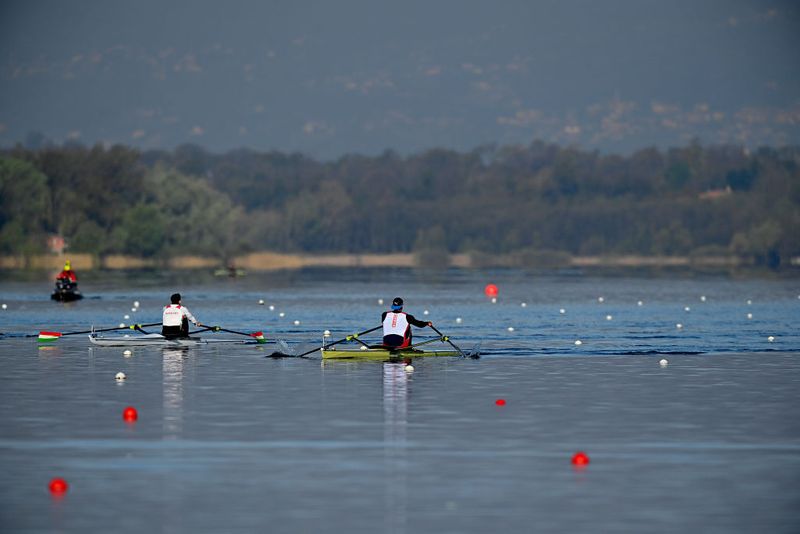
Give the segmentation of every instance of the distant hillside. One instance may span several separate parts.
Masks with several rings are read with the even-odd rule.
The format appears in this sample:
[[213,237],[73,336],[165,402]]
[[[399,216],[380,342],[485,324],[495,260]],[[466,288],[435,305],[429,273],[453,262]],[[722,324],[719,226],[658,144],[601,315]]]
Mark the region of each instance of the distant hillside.
[[465,152],[431,150],[405,157],[389,152],[376,157],[346,156],[332,162],[321,162],[299,154],[237,150],[218,155],[189,144],[172,151],[139,152],[124,146],[105,147],[55,146],[32,151],[20,147],[0,153],[0,254],[34,254],[46,250],[47,235],[64,235],[71,251],[98,255],[127,254],[153,258],[192,254],[229,258],[249,252],[267,250],[298,253],[417,253],[435,260],[437,253],[540,255],[567,253],[574,255],[737,255],[774,268],[800,252],[800,147],[764,148],[751,152],[736,146],[702,146],[696,143],[666,151],[646,147],[628,156],[606,155],[534,141],[528,146],[487,147]]

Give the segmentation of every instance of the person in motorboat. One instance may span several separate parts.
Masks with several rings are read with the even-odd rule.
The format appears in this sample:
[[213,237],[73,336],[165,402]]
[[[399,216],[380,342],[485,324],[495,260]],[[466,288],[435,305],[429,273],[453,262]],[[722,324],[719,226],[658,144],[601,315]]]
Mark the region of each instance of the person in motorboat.
[[402,298],[398,297],[393,300],[390,311],[386,311],[382,313],[383,337],[383,347],[391,349],[397,349],[409,347],[412,342],[412,338],[411,325],[421,328],[428,326],[432,326],[432,322],[427,322],[418,320],[413,316],[402,311],[404,302]]
[[57,275],[56,280],[61,280],[67,282],[71,285],[77,283],[77,277],[75,272],[71,268],[71,263],[68,259],[65,263],[64,269]]
[[171,303],[164,307],[162,318],[162,335],[170,339],[189,336],[189,321],[193,322],[196,326],[201,327],[203,326],[191,313],[186,307],[181,304],[181,296],[178,292],[170,296]]

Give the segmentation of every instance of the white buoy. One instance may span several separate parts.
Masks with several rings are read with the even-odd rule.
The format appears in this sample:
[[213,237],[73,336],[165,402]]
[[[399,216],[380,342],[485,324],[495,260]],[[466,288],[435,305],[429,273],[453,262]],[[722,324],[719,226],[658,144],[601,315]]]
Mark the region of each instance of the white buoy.
[[116,380],[121,381],[126,379],[126,377],[125,373],[121,372],[117,372],[119,373],[116,373],[115,378]]
[[515,328],[510,326],[507,328],[508,332],[514,332]]
[[702,302],[706,302],[707,298],[705,295],[702,295],[700,298],[700,299]]
[[752,305],[752,300],[748,299],[746,303],[748,304],[746,305]]
[[126,357],[127,357],[131,356],[132,352],[130,349],[127,349],[123,351],[123,355]]
[[294,320],[293,323],[295,326],[300,325],[300,321],[298,320]]
[[497,301],[497,298],[496,297],[492,297],[491,301],[494,305]]
[[747,319],[751,319],[753,318],[753,314],[751,313],[747,313]]
[[637,306],[643,306],[643,301],[639,300],[637,303]]
[[563,308],[560,308],[559,311],[560,314],[565,314],[566,312],[567,311]]
[[130,316],[126,314],[123,318],[126,320],[130,319]]
[[131,308],[131,312],[135,312],[133,313],[137,312],[138,308],[134,307],[135,308]]
[[331,335],[331,331],[326,329],[323,333],[323,336],[326,337],[330,337]]
[[8,306],[7,305],[6,303],[3,303],[1,307],[2,307],[3,310],[6,310]]
[[119,326],[119,328],[125,328],[125,324],[124,323],[120,323]]
[[525,302],[521,302],[520,306],[524,308],[525,307],[527,307],[527,303]]
[[457,324],[461,324],[463,320],[461,317],[457,317],[455,321],[456,321]]
[[606,315],[606,317],[605,317],[607,321],[611,321],[613,318],[613,316],[611,315]]
[[665,367],[667,366],[669,362],[668,361],[667,359],[661,359],[659,362],[660,366]]
[[767,340],[769,341],[767,342],[774,342],[775,338],[774,336],[768,336]]
[[368,347],[363,345],[361,345],[360,348],[363,351],[368,350]]
[[377,301],[379,305],[383,305],[384,304],[384,300],[381,298],[379,298],[378,301]]
[[578,346],[582,345],[582,341],[581,340],[577,340],[573,343],[577,346]]
[[677,329],[682,329],[683,327],[684,326],[680,323],[677,323],[676,326]]
[[404,370],[409,373],[413,372],[414,371],[414,367],[413,366],[409,364],[404,367]]
[[684,309],[684,311],[689,312],[691,311],[691,308],[689,306],[685,306]]
[[141,305],[140,304],[138,300],[136,301],[134,301],[133,305],[136,309],[137,308]]
[[273,311],[275,310],[275,306],[274,305],[270,305],[269,308],[272,312]]
[[423,315],[429,315],[429,311],[427,309],[423,311]]
[[597,297],[599,298],[597,299],[599,303],[603,303],[604,301],[604,297],[600,296],[601,297]]
[[284,317],[285,315],[285,313],[284,312],[280,312],[279,315],[279,317]]
[[265,301],[263,299],[259,299],[258,304],[261,305],[265,305]]

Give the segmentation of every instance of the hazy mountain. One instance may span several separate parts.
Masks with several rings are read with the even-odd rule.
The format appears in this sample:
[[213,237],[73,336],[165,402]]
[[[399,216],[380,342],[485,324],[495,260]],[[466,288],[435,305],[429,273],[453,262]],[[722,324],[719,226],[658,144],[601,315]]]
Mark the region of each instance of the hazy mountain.
[[677,145],[696,137],[705,143],[779,144],[800,142],[800,9],[795,2],[765,1],[467,1],[231,1],[42,1],[6,1],[0,4],[0,145],[41,142],[42,135],[57,142],[116,142],[149,148],[170,148],[189,141],[216,151],[245,146],[261,150],[298,150],[324,159],[350,152],[378,153],[389,147],[405,153],[432,147],[467,149],[486,143],[525,143],[538,139],[622,152],[647,145]]

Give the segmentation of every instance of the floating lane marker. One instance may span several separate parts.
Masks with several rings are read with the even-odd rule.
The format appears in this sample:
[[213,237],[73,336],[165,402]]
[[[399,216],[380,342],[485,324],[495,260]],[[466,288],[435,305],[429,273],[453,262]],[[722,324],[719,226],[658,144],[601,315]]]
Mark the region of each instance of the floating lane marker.
[[705,295],[702,295],[700,298],[700,299],[702,302],[706,302],[707,298]]
[[126,358],[131,356],[132,355],[132,351],[129,349],[127,349],[123,351],[123,356],[126,357]]
[[261,305],[265,305],[265,301],[263,299],[259,299],[258,304]]
[[644,302],[643,304],[643,301],[640,300],[637,302],[637,306],[643,306]]
[[411,373],[415,370],[413,366],[409,364],[405,366],[404,369],[407,373]]
[[123,381],[127,378],[124,372],[119,372],[115,375],[115,379],[118,381]]
[[67,482],[62,478],[53,478],[50,482],[48,486],[49,489],[52,494],[57,496],[61,496],[67,492],[69,487]]
[[506,400],[501,398],[496,400],[495,403],[498,406],[505,406],[506,404]]
[[775,341],[775,337],[773,336],[768,336],[767,340],[769,341],[767,342],[771,342],[770,343]]
[[515,331],[514,327],[509,326],[508,329],[507,327],[508,332],[513,332]]
[[461,324],[463,320],[461,317],[457,317],[455,320],[455,321],[457,324]]
[[52,342],[56,341],[60,338],[62,334],[58,332],[50,332],[42,331],[39,333],[38,340],[40,342]]
[[597,298],[597,300],[599,303],[603,303],[604,301],[604,297],[601,296]]
[[384,304],[384,300],[381,298],[380,297],[377,301],[379,305],[383,305]]
[[582,345],[582,341],[580,340],[576,340],[574,343],[574,345],[578,346]]
[[2,304],[2,309],[5,310],[7,309],[7,304],[5,303]]
[[584,467],[589,465],[590,461],[589,457],[586,453],[582,451],[578,451],[572,456],[571,462],[574,466],[579,467]]
[[668,364],[669,363],[667,359],[661,359],[659,362],[660,366],[662,367],[666,367]]
[[677,323],[676,326],[677,329],[682,329],[683,327],[684,326],[680,323]]
[[607,321],[609,321],[613,320],[613,316],[611,315],[606,315],[606,317],[605,317]]
[[527,303],[525,302],[521,302],[520,306],[524,308],[525,307],[527,307]]
[[559,311],[560,314],[565,314],[566,312],[567,311],[563,308],[562,307]]
[[138,418],[138,412],[133,406],[129,406],[124,409],[123,414],[123,420],[127,422],[135,422]]

